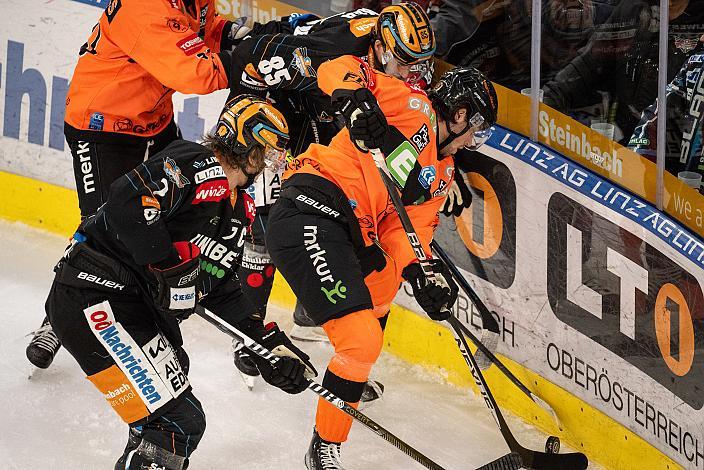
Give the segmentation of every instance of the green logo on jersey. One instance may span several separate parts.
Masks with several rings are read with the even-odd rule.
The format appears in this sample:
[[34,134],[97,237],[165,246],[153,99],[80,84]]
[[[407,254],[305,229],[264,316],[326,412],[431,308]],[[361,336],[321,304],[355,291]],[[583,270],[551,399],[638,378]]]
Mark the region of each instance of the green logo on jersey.
[[321,286],[321,290],[326,296],[329,301],[333,304],[337,304],[337,299],[334,298],[335,295],[339,296],[340,299],[345,299],[346,297],[345,293],[347,289],[343,284],[342,286],[342,281],[337,281],[333,289],[329,290]]
[[404,141],[386,157],[386,163],[392,176],[400,186],[402,188],[404,188],[408,177],[413,169],[418,157],[418,153],[412,144],[408,141]]

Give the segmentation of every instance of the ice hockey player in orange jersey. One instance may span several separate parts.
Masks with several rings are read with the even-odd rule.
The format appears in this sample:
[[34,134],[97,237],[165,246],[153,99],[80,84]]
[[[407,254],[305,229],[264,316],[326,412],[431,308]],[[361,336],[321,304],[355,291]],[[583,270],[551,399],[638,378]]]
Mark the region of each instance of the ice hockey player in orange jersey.
[[[319,66],[318,84],[339,108],[348,125],[326,146],[313,144],[289,165],[280,197],[271,210],[266,242],[273,260],[312,319],[325,330],[336,352],[326,370],[323,386],[356,407],[371,369],[381,351],[386,314],[402,280],[408,281],[420,306],[435,320],[446,320],[446,309],[452,306],[457,296],[457,288],[440,260],[432,261],[438,282],[428,283],[411,248],[369,150],[377,148],[381,150],[426,253],[430,255],[429,245],[438,222],[438,214],[453,176],[454,164],[452,155],[461,148],[476,149],[488,139],[497,114],[497,99],[492,85],[480,72],[471,68],[457,68],[446,73],[428,94],[386,74],[373,70],[368,64],[352,56],[344,56]],[[352,419],[321,399],[318,404],[314,434],[305,461],[309,469],[341,469],[340,446],[347,438]]]

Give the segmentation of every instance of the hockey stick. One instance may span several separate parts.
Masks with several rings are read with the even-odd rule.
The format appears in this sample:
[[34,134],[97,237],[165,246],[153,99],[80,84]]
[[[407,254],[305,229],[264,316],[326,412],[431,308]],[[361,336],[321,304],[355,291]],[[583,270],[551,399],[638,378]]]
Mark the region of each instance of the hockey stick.
[[464,279],[454,264],[444,250],[433,240],[431,243],[431,248],[448,267],[452,275],[471,301],[478,309],[481,317],[482,327],[481,342],[485,348],[481,348],[474,356],[481,370],[485,370],[489,368],[494,360],[484,351],[487,350],[491,353],[496,350],[500,335],[500,331],[498,321],[486,307],[473,290],[463,283]]
[[[327,401],[362,424],[426,468],[434,470],[445,470],[439,465],[365,415],[351,406],[322,386],[311,380],[308,384],[308,388]],[[245,347],[255,354],[267,360],[274,366],[280,358],[239,330],[205,308],[197,308],[196,313],[223,332],[243,343]],[[500,458],[481,467],[476,470],[508,470],[520,468],[520,458],[515,454],[505,454]],[[514,466],[506,466],[514,462],[518,464]]]
[[[530,390],[496,357],[491,349],[484,344],[483,335],[481,340],[475,335],[462,323],[458,322],[460,329],[477,347],[480,352],[492,363],[522,392],[538,405],[551,414],[559,426],[560,422],[554,409],[545,401]],[[493,317],[485,305],[459,270],[446,253],[434,239],[431,243],[431,248],[443,261],[447,265],[455,280],[469,297],[481,313],[486,312]],[[486,370],[481,366],[477,352],[475,359],[481,370]]]
[[[499,323],[473,290],[467,289],[460,279],[465,280],[457,268],[445,251],[433,240],[430,244],[431,248],[446,265],[459,285],[477,309],[482,319],[482,336],[481,343],[491,352],[496,351],[496,347],[499,343],[499,338],[500,334],[499,327]],[[491,367],[492,360],[484,351],[484,349],[481,349],[474,355],[481,370],[485,370]]]
[[[486,403],[511,451],[519,454],[524,467],[537,470],[583,470],[587,468],[588,461],[585,455],[581,453],[562,454],[541,452],[528,449],[520,445],[511,432],[467,345],[466,341],[457,325],[460,321],[454,317],[450,311],[448,321],[455,335],[460,351],[465,359]],[[383,156],[379,149],[372,149],[371,152],[377,167],[411,246],[428,280],[432,283],[436,277],[406,210],[402,203],[398,192],[391,178]]]
[[588,468],[588,461],[585,455],[579,452],[564,454],[540,452],[523,447],[515,438],[508,426],[473,356],[459,327],[461,324],[457,318],[451,315],[448,320],[452,328],[461,353],[469,367],[476,384],[479,388],[483,398],[510,449],[520,455],[525,468],[540,470],[583,470]]

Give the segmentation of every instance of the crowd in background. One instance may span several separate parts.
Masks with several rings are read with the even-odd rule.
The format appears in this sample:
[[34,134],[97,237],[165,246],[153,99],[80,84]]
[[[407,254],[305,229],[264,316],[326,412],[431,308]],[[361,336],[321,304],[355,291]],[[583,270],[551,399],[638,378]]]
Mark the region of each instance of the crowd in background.
[[[657,97],[660,11],[659,0],[542,0],[541,72],[540,77],[544,103],[588,126],[596,122],[610,123],[612,139],[654,161],[657,147],[656,131],[658,114]],[[482,71],[494,82],[517,91],[530,87],[532,0],[420,0],[421,6],[429,10],[437,40],[436,57],[454,65],[471,65]],[[702,65],[704,61],[704,0],[669,0],[669,17],[667,79],[668,83],[666,169],[675,175],[684,170],[704,173],[704,154],[702,116],[704,112],[704,82],[702,78]],[[378,10],[390,4],[392,0],[351,0],[344,6]]]

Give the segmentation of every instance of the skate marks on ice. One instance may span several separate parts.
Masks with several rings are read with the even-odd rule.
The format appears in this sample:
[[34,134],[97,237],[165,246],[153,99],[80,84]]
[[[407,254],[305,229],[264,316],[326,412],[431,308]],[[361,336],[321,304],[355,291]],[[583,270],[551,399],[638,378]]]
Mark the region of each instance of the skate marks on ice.
[[[0,451],[7,469],[48,468],[71,468],[75,470],[111,469],[126,443],[126,427],[84,375],[71,356],[62,348],[49,369],[40,371],[27,381],[29,365],[25,357],[26,334],[40,326],[44,313],[43,307],[53,275],[52,268],[66,246],[66,239],[18,224],[0,221],[0,294],[4,300],[0,306],[0,418]],[[199,318],[193,317],[183,324],[185,347],[191,359],[190,381],[206,412],[207,430],[188,468],[195,470],[242,468],[262,469],[303,468],[303,459],[312,431],[317,397],[308,393],[292,396],[268,386],[258,377],[251,392],[245,387],[232,362],[230,339]],[[466,390],[448,386],[440,377],[383,353],[371,376],[385,384],[384,398],[368,410],[372,418],[449,469],[461,469],[481,465],[509,451],[482,402],[467,395]],[[415,464],[362,426],[355,425],[342,451],[343,462],[352,470],[368,468],[403,469],[414,468]],[[509,418],[509,425],[528,447],[540,448],[546,437],[518,420]],[[322,343],[298,343],[312,358],[321,375],[332,352],[331,345]],[[290,312],[273,307],[270,316],[285,332],[291,327]]]

